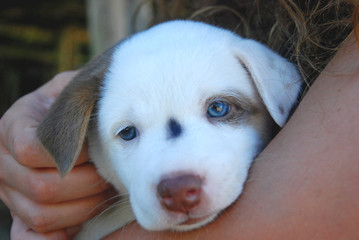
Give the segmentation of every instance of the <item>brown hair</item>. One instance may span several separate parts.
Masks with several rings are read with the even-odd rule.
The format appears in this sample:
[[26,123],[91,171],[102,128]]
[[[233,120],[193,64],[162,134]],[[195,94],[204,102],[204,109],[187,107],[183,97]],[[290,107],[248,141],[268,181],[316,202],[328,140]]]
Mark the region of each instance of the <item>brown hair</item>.
[[198,1],[184,0],[151,0],[154,11],[153,24],[172,19],[192,19],[206,22],[232,30],[243,36],[255,39],[265,44],[297,65],[304,81],[310,85],[328,63],[340,45],[354,29],[358,40],[359,38],[359,31],[357,27],[359,14],[359,7],[358,0],[256,0],[228,0],[224,1],[216,0],[202,0]]

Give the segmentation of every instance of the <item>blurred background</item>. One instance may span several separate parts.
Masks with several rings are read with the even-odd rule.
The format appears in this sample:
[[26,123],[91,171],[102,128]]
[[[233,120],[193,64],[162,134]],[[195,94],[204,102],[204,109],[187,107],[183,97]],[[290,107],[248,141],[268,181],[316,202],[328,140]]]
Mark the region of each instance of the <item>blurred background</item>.
[[[141,30],[147,26],[146,21],[149,7],[143,7],[139,10],[140,5],[146,5],[140,1],[120,0],[54,0],[50,1],[42,0],[2,0],[0,4],[0,117],[7,108],[19,97],[35,89],[50,79],[58,72],[79,68],[91,58],[124,37],[136,30]],[[138,17],[133,21],[134,16]]]
[[33,90],[48,80],[58,71],[79,67],[83,63],[88,60],[89,54],[88,35],[86,29],[86,9],[84,0],[43,1],[35,0],[2,0],[0,4],[0,114],[3,114],[13,101],[25,94]]

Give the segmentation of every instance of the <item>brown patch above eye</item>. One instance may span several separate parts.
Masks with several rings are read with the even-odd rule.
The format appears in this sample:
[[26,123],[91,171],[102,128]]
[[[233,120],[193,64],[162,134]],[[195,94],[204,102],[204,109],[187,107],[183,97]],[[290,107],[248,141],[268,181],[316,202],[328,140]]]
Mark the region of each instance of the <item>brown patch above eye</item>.
[[247,97],[237,92],[232,91],[222,94],[209,99],[208,100],[206,106],[208,107],[212,102],[217,101],[227,102],[230,106],[230,110],[228,114],[222,117],[218,118],[209,118],[209,121],[214,124],[218,123],[227,124],[235,127],[248,122],[250,117],[254,115],[259,111],[259,107],[258,107]]

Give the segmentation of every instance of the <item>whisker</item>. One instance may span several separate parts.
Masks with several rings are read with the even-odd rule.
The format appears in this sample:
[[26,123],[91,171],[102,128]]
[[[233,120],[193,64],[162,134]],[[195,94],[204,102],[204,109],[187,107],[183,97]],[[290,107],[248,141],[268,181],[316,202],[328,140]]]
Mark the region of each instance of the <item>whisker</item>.
[[120,194],[120,193],[114,196],[110,197],[98,204],[89,211],[90,213],[101,207],[109,202],[110,202],[116,199],[120,199],[119,200],[115,202],[116,203],[110,205],[109,207],[104,210],[105,211],[113,205],[118,203],[119,202],[125,201],[128,197],[128,193],[124,193]]
[[[90,220],[87,228],[89,229],[93,228],[92,227],[100,217],[109,212],[109,211],[117,208],[118,209],[112,212],[111,212],[109,216],[115,215],[122,211],[125,208],[130,208],[130,202],[128,197],[123,197],[125,198],[122,198],[118,201],[111,205],[96,216]],[[114,199],[119,196],[114,196],[116,197],[112,197],[111,199]],[[108,199],[104,202],[110,201],[110,199]]]

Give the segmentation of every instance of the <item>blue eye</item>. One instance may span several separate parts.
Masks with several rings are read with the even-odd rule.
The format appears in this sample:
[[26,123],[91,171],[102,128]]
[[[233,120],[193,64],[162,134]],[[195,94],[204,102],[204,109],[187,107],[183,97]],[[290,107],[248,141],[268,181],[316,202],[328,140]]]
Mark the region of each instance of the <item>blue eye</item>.
[[137,134],[137,131],[135,127],[133,126],[129,126],[125,128],[118,133],[118,134],[123,140],[128,141],[132,140],[132,139],[136,138]]
[[207,115],[208,117],[217,118],[222,117],[228,114],[230,110],[230,106],[228,103],[221,101],[213,101],[209,106],[207,111]]

